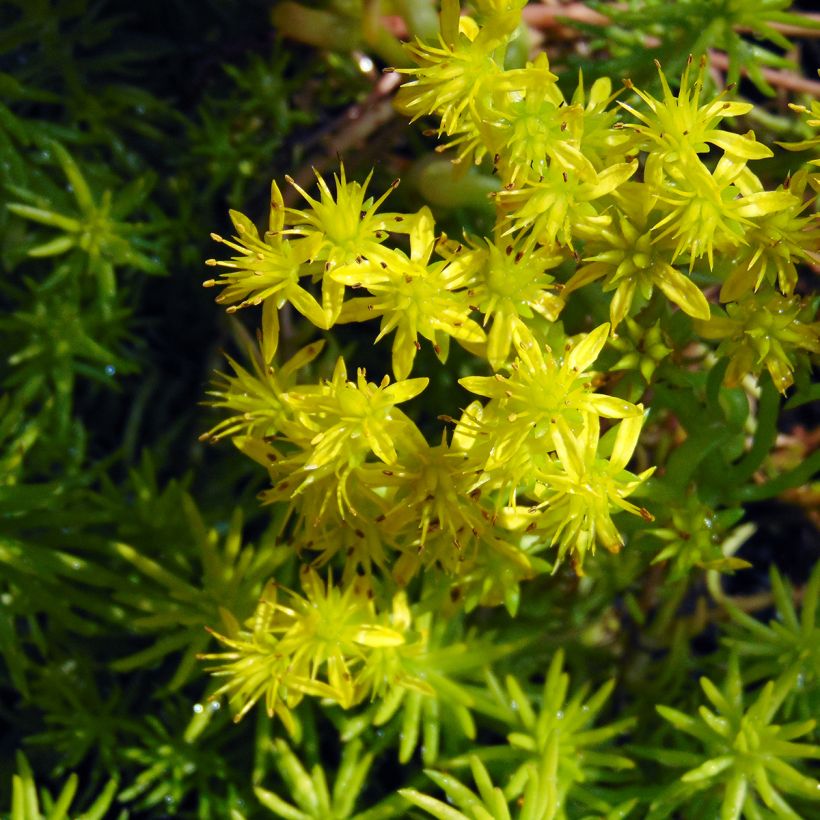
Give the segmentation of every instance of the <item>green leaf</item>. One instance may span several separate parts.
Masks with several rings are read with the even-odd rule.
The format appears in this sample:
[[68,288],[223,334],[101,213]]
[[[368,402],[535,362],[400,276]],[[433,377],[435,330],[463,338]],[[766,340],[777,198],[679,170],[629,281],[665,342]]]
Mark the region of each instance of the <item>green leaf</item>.
[[473,820],[473,819],[443,802],[427,795],[414,789],[403,788],[397,791],[407,801],[423,809],[439,820]]
[[40,208],[19,203],[11,203],[6,206],[8,210],[17,215],[35,222],[53,227],[59,228],[72,233],[78,233],[82,230],[82,225],[78,220],[64,216],[58,213]]
[[60,236],[42,244],[36,246],[28,250],[28,255],[35,258],[40,258],[58,255],[66,252],[77,245],[74,238],[70,236]]
[[81,211],[88,215],[96,212],[96,206],[89,186],[76,163],[67,150],[58,141],[50,141],[50,148],[55,155],[70,185],[73,194]]

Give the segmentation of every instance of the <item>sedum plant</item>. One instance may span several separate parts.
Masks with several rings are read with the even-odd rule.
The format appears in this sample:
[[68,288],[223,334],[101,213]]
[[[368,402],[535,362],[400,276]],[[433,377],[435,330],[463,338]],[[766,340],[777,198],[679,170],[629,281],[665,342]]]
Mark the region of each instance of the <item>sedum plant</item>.
[[[817,89],[782,56],[818,28],[784,2],[535,4],[523,0],[323,2],[167,4],[180,37],[160,38],[145,6],[120,20],[101,5],[7,3],[0,49],[1,238],[5,393],[0,400],[0,715],[10,728],[0,741],[0,817],[383,818],[810,818],[819,811],[816,431],[810,413],[820,335],[814,277],[820,256],[817,192]],[[210,228],[219,249],[206,263],[221,316],[190,290]],[[201,388],[223,347],[229,366]],[[765,100],[783,82],[798,94]],[[166,60],[183,85],[168,89]],[[368,152],[350,149],[377,129]]]
[[803,589],[803,601],[799,610],[795,607],[793,592],[774,566],[771,570],[771,581],[777,616],[766,625],[751,617],[733,604],[728,603],[727,610],[732,622],[726,628],[725,644],[748,666],[744,676],[749,680],[775,678],[780,674],[795,673],[793,685],[786,695],[786,705],[792,704],[801,713],[807,716],[816,714],[818,698],[820,694],[820,658],[818,654],[818,598],[820,594],[820,571],[815,564],[807,584]]
[[[657,569],[669,582],[668,612],[700,574],[730,573],[750,565],[732,554],[750,533],[738,528],[745,483],[761,468],[771,445],[779,394],[808,378],[810,355],[820,352],[814,300],[798,291],[799,266],[816,261],[819,233],[806,169],[798,164],[781,183],[768,187],[761,166],[774,152],[749,129],[736,127],[754,108],[712,85],[706,56],[689,56],[678,81],[656,61],[659,93],[626,80],[621,92],[604,76],[565,95],[544,51],[518,65],[504,61],[520,29],[523,2],[476,2],[476,17],[461,16],[458,2],[442,2],[439,37],[409,44],[396,106],[413,120],[430,117],[454,164],[443,183],[457,190],[472,164],[497,178],[492,221],[483,235],[466,226],[456,238],[441,229],[431,208],[393,210],[397,181],[372,193],[373,174],[359,184],[343,165],[331,181],[317,172],[318,194],[285,177],[300,201],[289,204],[274,181],[264,233],[244,214],[231,210],[234,238],[212,237],[232,250],[231,258],[208,260],[218,274],[207,282],[230,313],[261,306],[260,346],[214,389],[214,404],[231,414],[212,429],[210,439],[228,438],[268,472],[270,485],[259,498],[281,512],[281,535],[300,555],[303,595],[269,586],[252,619],[216,636],[224,648],[205,656],[240,720],[260,700],[296,739],[298,707],[306,696],[349,710],[365,699],[433,704],[433,721],[454,695],[444,669],[417,665],[436,620],[485,612],[504,632],[520,617],[526,642],[544,633],[527,617],[529,597],[568,581],[565,564],[594,589],[602,583],[599,551],[632,553],[622,590]],[[412,804],[441,818],[510,816],[509,800],[519,800],[521,817],[580,817],[583,810],[624,817],[640,804],[654,816],[669,816],[688,801],[704,808],[704,790],[721,798],[722,817],[762,817],[756,796],[778,816],[798,816],[767,778],[778,771],[785,791],[812,802],[820,797],[811,777],[798,769],[815,748],[790,741],[813,731],[813,722],[782,726],[771,723],[798,678],[796,670],[763,687],[750,711],[742,712],[743,678],[731,659],[726,697],[704,678],[704,691],[723,717],[700,708],[704,727],[683,711],[658,706],[661,716],[705,745],[703,751],[669,752],[670,761],[695,765],[675,784],[656,786],[630,771],[632,760],[604,748],[633,723],[627,715],[606,728],[588,729],[615,684],[611,681],[584,705],[583,692],[567,703],[562,649],[554,650],[537,719],[519,682],[511,676],[494,709],[475,703],[481,717],[513,729],[506,747],[477,747],[469,759],[477,793],[445,771],[465,758],[440,759],[425,745],[429,776],[459,809],[412,787],[399,792]],[[320,336],[283,365],[279,360],[283,315],[297,316],[327,338],[346,333],[358,351],[366,339],[392,346],[375,379],[349,354],[325,357]],[[592,784],[597,766],[622,772],[603,792]],[[496,788],[486,767],[492,760],[506,780]],[[773,481],[779,489],[806,475],[799,470]],[[732,618],[758,631],[758,622],[741,612]],[[292,816],[276,797],[274,813]],[[404,732],[399,759],[409,762]],[[290,783],[304,806],[309,794]],[[729,534],[715,541],[717,520]]]
[[[25,756],[19,753],[17,759],[18,773],[13,777],[12,792],[11,820],[64,820],[69,817],[68,813],[72,806],[78,787],[78,778],[76,774],[71,775],[56,798],[52,797],[49,792],[44,790],[41,798],[38,793],[32,770]],[[74,815],[83,820],[99,820],[104,817],[111,807],[118,785],[115,780],[110,780],[89,807],[79,815]]]
[[[700,720],[665,706],[657,706],[659,714],[679,731],[694,737],[707,753],[708,759],[700,763],[701,755],[694,753],[689,759],[698,764],[681,776],[679,784],[672,786],[653,803],[649,816],[667,817],[671,808],[682,799],[698,803],[703,811],[714,812],[718,801],[720,818],[760,817],[764,806],[779,817],[800,817],[784,797],[783,792],[815,799],[820,786],[820,781],[802,774],[792,763],[796,760],[820,757],[820,747],[794,740],[810,733],[815,727],[815,720],[778,725],[772,722],[784,699],[794,686],[797,672],[790,669],[776,680],[769,680],[760,691],[754,703],[744,711],[742,682],[736,656],[731,656],[723,692],[707,678],[700,679],[702,689],[717,714],[704,704],[698,708]],[[704,801],[692,794],[703,790],[719,791],[718,800]],[[686,765],[687,751],[674,754],[674,765]]]

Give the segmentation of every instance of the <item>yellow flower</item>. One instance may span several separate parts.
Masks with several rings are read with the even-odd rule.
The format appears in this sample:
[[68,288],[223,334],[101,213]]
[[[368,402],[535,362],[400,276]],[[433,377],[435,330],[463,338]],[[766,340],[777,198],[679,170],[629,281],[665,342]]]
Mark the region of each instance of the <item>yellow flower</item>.
[[763,283],[778,287],[783,296],[792,296],[798,277],[795,263],[817,263],[820,259],[820,228],[815,214],[800,216],[809,207],[811,200],[803,201],[809,172],[802,170],[776,190],[791,196],[791,202],[783,197],[778,209],[752,217],[745,233],[747,244],[741,246],[732,261],[732,269],[720,292],[721,301],[735,301],[751,291],[757,291]]
[[248,306],[261,304],[271,298],[278,309],[288,302],[317,327],[324,328],[331,326],[330,318],[311,294],[299,284],[299,279],[310,273],[308,266],[314,255],[316,243],[312,237],[291,241],[281,233],[282,210],[281,196],[274,182],[271,209],[273,228],[261,240],[255,226],[244,214],[231,210],[230,215],[237,233],[233,242],[215,234],[211,237],[239,253],[229,261],[207,260],[206,265],[225,268],[229,271],[203,283],[204,287],[225,286],[215,301],[230,304],[229,313]]
[[686,313],[697,318],[706,319],[710,316],[708,302],[698,287],[686,276],[670,264],[672,254],[666,246],[652,237],[649,215],[655,200],[644,184],[627,182],[614,196],[618,206],[611,224],[591,232],[586,247],[588,256],[567,283],[562,294],[565,298],[569,293],[602,278],[604,292],[615,290],[610,303],[610,319],[613,332],[629,312],[636,294],[648,299],[656,286]]
[[226,357],[234,372],[233,376],[220,373],[209,395],[214,398],[207,404],[230,411],[234,414],[220,422],[199,438],[202,440],[217,441],[228,436],[246,435],[261,438],[273,436],[279,431],[282,420],[290,414],[283,395],[294,385],[296,372],[314,360],[324,347],[324,341],[318,341],[301,349],[279,369],[271,364],[264,364],[261,356],[255,351],[251,352],[252,372],[244,368],[230,357]]
[[551,157],[561,153],[562,146],[572,149],[569,141],[576,135],[576,129],[567,130],[567,120],[577,113],[566,108],[564,98],[557,84],[557,76],[550,71],[547,55],[542,53],[522,69],[507,70],[491,78],[486,84],[485,93],[477,98],[471,109],[472,117],[471,123],[476,139],[475,160],[477,164],[487,151],[494,157],[494,162],[504,184],[512,182],[521,174],[524,178],[541,173],[546,168]]
[[414,423],[395,406],[420,394],[429,383],[426,377],[391,383],[387,375],[379,385],[367,382],[365,370],[359,369],[355,383],[348,381],[344,361],[340,356],[331,380],[319,385],[300,386],[287,393],[283,398],[291,413],[280,422],[282,432],[289,442],[298,448],[295,453],[270,465],[271,473],[283,477],[264,496],[267,501],[292,500],[313,485],[320,485],[322,501],[312,512],[319,518],[330,501],[335,499],[342,517],[356,509],[352,499],[359,490],[356,472],[372,454],[384,465],[394,465],[401,454],[413,453],[426,447],[426,442]]
[[503,213],[507,215],[510,226],[507,233],[529,229],[538,242],[549,247],[557,244],[573,248],[573,235],[580,230],[595,230],[610,223],[610,217],[598,209],[593,202],[611,193],[628,180],[638,168],[637,161],[614,164],[599,172],[579,153],[571,169],[566,170],[558,162],[551,163],[542,177],[517,188],[510,188],[494,194]]
[[364,665],[370,650],[404,644],[404,634],[386,624],[386,618],[378,615],[368,590],[360,584],[352,584],[340,590],[330,578],[325,584],[312,569],[302,567],[301,579],[304,596],[288,591],[286,602],[280,602],[277,585],[269,583],[253,615],[233,638],[212,632],[215,637],[233,651],[203,655],[204,659],[218,662],[211,670],[214,675],[230,678],[212,697],[227,693],[232,704],[237,707],[236,720],[240,720],[263,696],[269,716],[277,714],[291,732],[294,726],[291,710],[307,695],[328,698],[347,708],[368,694],[355,684],[354,671]]
[[465,287],[471,280],[475,263],[468,253],[457,253],[450,258],[430,263],[430,259],[439,241],[434,234],[434,221],[427,207],[408,219],[410,231],[410,257],[398,249],[385,254],[379,264],[370,262],[357,268],[330,272],[331,276],[348,285],[365,287],[373,296],[352,299],[344,304],[338,322],[362,322],[378,316],[382,317],[377,342],[391,331],[396,330],[392,351],[393,370],[397,379],[405,379],[410,373],[419,346],[418,334],[432,342],[437,356],[442,362],[446,361],[451,336],[466,345],[481,345],[486,339],[480,326],[469,317],[471,309]]
[[493,369],[498,370],[507,360],[513,340],[522,336],[526,331],[526,319],[532,319],[536,313],[551,321],[556,320],[564,304],[562,299],[550,292],[554,278],[545,271],[560,265],[565,255],[552,252],[543,246],[537,247],[529,236],[523,240],[496,236],[495,241],[485,239],[486,249],[480,249],[482,263],[477,285],[466,292],[472,303],[484,316],[484,326],[492,319],[487,342],[487,357]]
[[419,450],[392,472],[386,485],[394,489],[382,524],[404,553],[409,553],[415,560],[403,562],[398,571],[402,585],[410,580],[405,570],[437,563],[448,572],[457,573],[474,559],[478,544],[488,526],[479,496],[470,494],[478,465],[469,459],[463,451],[447,443],[444,437],[440,445]]
[[324,266],[315,276],[322,279],[322,302],[328,324],[333,324],[338,317],[344,296],[344,286],[339,279],[326,275],[331,271],[361,264],[364,258],[376,261],[381,258],[381,243],[388,236],[387,229],[396,230],[398,214],[378,214],[378,209],[398,184],[397,179],[377,201],[365,196],[373,171],[369,174],[364,183],[348,182],[342,164],[339,176],[334,175],[335,199],[324,179],[315,171],[320,191],[320,199],[314,199],[290,178],[286,178],[308,203],[309,209],[286,209],[287,227],[282,233],[302,237],[309,243],[312,250],[311,260]]
[[[377,260],[389,225],[394,231],[403,217],[395,214],[377,214],[378,208],[397,185],[397,180],[376,202],[365,196],[372,172],[364,184],[347,181],[343,165],[338,176],[334,176],[336,192],[335,199],[324,179],[316,172],[321,197],[317,201],[287,176],[287,181],[297,189],[311,207],[305,210],[286,208],[276,182],[272,183],[268,231],[261,240],[255,226],[247,217],[236,211],[229,211],[238,235],[231,242],[214,233],[212,237],[242,254],[229,261],[208,260],[206,264],[232,270],[204,283],[206,287],[225,285],[226,289],[217,297],[217,303],[240,303],[229,308],[229,312],[272,299],[278,309],[288,302],[316,326],[327,329],[336,321],[344,299],[344,284],[326,275],[330,270],[360,264],[365,256]],[[321,307],[309,291],[299,285],[299,279],[306,276],[322,283],[322,302]]]
[[[668,239],[675,242],[672,262],[681,255],[688,255],[690,271],[698,259],[706,255],[711,270],[714,264],[714,251],[731,251],[749,241],[746,232],[755,219],[791,206],[784,192],[766,192],[746,166],[749,161],[772,157],[772,150],[756,141],[752,131],[742,136],[717,128],[723,118],[743,115],[752,109],[752,104],[726,101],[727,89],[708,102],[701,101],[706,61],[701,59],[696,80],[690,80],[691,56],[682,76],[678,95],[673,94],[657,60],[663,92],[661,101],[626,82],[650,110],[640,111],[621,101],[619,105],[640,120],[640,124],[628,123],[620,126],[635,132],[634,149],[649,151],[643,175],[662,214],[652,227],[655,243]],[[722,149],[723,153],[712,172],[697,155],[710,152],[710,145]],[[692,315],[702,317],[678,303]]]
[[557,458],[538,475],[540,503],[535,508],[532,530],[546,534],[553,545],[558,543],[558,561],[570,552],[576,571],[581,573],[586,552],[594,552],[597,543],[612,552],[618,552],[623,545],[623,539],[611,519],[612,513],[622,510],[639,515],[649,522],[653,518],[647,511],[626,500],[654,471],[654,466],[636,476],[625,470],[637,444],[643,421],[642,415],[626,417],[619,424],[611,455],[607,460],[598,454],[600,427],[598,417],[590,415],[580,433],[574,432],[560,415],[555,421],[554,438]]
[[438,132],[450,135],[470,127],[470,108],[485,91],[489,82],[507,73],[494,57],[495,50],[506,42],[520,21],[520,8],[495,13],[484,27],[480,28],[469,17],[459,18],[459,3],[452,0],[444,0],[441,17],[441,30],[437,45],[429,45],[418,41],[407,46],[408,51],[419,67],[397,70],[416,78],[401,87],[396,100],[397,107],[411,117],[411,122],[423,115],[436,114],[442,121]]
[[655,61],[663,91],[663,99],[659,100],[635,87],[628,79],[625,84],[640,97],[649,109],[649,113],[644,113],[623,102],[617,103],[638,119],[642,124],[624,124],[638,134],[640,147],[659,155],[665,163],[688,163],[690,153],[708,153],[710,144],[721,148],[732,156],[745,159],[760,159],[773,156],[770,149],[754,140],[753,134],[742,136],[716,127],[722,119],[744,115],[753,109],[752,103],[730,102],[724,98],[732,88],[727,88],[707,102],[702,103],[701,96],[707,64],[705,57],[701,57],[694,83],[689,79],[693,60],[691,54],[682,75],[679,92],[676,96],[670,88],[659,62]]
[[[785,191],[761,191],[757,178],[745,169],[745,163],[727,154],[719,160],[713,173],[695,156],[691,153],[689,162],[682,162],[669,172],[662,187],[655,184],[659,205],[666,213],[651,229],[656,232],[655,241],[661,241],[667,237],[676,242],[673,259],[688,254],[690,271],[697,259],[706,254],[710,269],[714,266],[714,249],[724,251],[732,249],[747,242],[746,232],[753,224],[752,220],[792,206],[794,197]],[[757,190],[749,190],[752,179]]]
[[604,346],[609,330],[609,324],[603,324],[587,335],[576,345],[568,344],[559,359],[530,335],[515,343],[519,356],[509,368],[510,376],[461,378],[460,384],[471,392],[492,399],[475,419],[479,438],[488,449],[484,469],[499,484],[512,486],[513,492],[556,447],[555,428],[556,419],[561,418],[575,430],[582,430],[589,417],[623,418],[640,415],[640,408],[622,399],[594,392],[590,368]]
[[426,377],[397,382],[391,385],[387,375],[378,386],[367,381],[364,369],[358,369],[356,383],[348,382],[344,361],[340,356],[331,380],[326,386],[314,391],[307,388],[291,391],[285,399],[294,412],[293,427],[289,425],[288,434],[292,440],[299,440],[293,433],[296,428],[301,435],[307,430],[313,454],[306,468],[323,471],[333,471],[337,458],[348,457],[351,451],[371,451],[385,464],[394,464],[397,458],[396,447],[411,438],[414,445],[420,440],[414,424],[394,406],[414,398],[422,392],[429,382]]
[[610,131],[616,113],[606,110],[613,97],[610,80],[603,78],[596,80],[587,94],[584,89],[582,74],[572,99],[568,103],[549,69],[547,55],[542,52],[532,63],[528,63],[515,87],[510,83],[507,92],[490,95],[484,106],[476,105],[482,119],[476,124],[483,143],[494,157],[496,169],[504,186],[514,185],[545,176],[550,164],[557,164],[561,170],[582,169],[589,160],[597,169],[605,166],[604,156],[612,158],[616,153],[615,144],[627,142],[627,136]]

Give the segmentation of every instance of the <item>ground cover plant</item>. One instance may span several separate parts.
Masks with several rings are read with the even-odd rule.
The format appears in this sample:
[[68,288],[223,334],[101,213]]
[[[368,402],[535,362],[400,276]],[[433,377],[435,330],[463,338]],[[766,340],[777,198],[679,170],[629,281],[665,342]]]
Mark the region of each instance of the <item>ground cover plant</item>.
[[0,814],[10,817],[389,818],[802,818],[820,812],[820,658],[816,402],[818,219],[817,19],[783,2],[526,4],[521,0],[392,2],[146,3],[124,13],[114,3],[0,3],[0,119],[3,377],[0,504]]

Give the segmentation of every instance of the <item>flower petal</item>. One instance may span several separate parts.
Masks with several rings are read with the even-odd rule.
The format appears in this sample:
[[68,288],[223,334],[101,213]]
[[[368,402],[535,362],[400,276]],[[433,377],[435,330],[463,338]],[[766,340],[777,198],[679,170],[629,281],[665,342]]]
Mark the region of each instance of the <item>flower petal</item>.
[[710,319],[710,311],[709,304],[702,292],[690,279],[667,263],[655,270],[653,280],[665,295],[686,313],[697,319],[706,320]]
[[566,363],[569,369],[579,373],[587,371],[599,355],[605,343],[609,333],[610,327],[609,323],[604,323],[586,335],[582,341],[573,347],[567,356]]
[[385,399],[390,401],[391,404],[398,404],[409,400],[419,395],[426,388],[430,380],[426,377],[419,378],[407,379],[401,381],[397,381],[393,384],[385,388],[382,392]]
[[642,414],[624,418],[619,424],[610,461],[610,466],[613,473],[617,473],[625,469],[635,450],[643,423],[643,405],[636,405]]
[[768,158],[773,156],[773,152],[765,145],[756,141],[753,132],[749,132],[749,135],[741,135],[723,131],[717,131],[708,136],[708,141],[735,157],[750,160],[756,160]]

